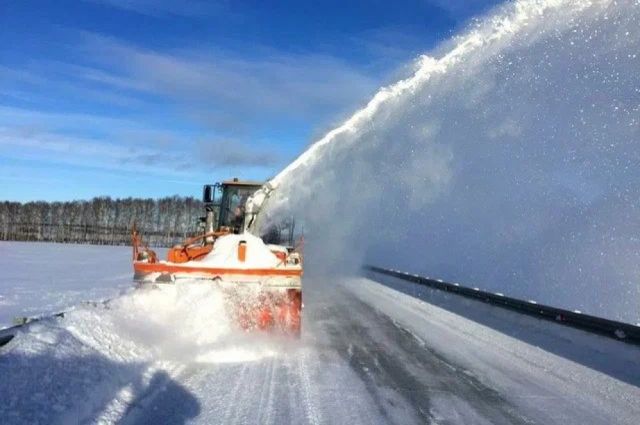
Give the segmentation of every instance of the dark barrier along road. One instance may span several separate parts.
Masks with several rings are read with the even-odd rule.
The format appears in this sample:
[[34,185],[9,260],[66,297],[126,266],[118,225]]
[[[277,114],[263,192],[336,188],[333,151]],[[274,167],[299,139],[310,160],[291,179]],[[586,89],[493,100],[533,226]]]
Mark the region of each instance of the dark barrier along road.
[[364,269],[371,272],[394,277],[403,280],[477,300],[524,314],[544,319],[590,332],[595,333],[633,344],[640,345],[640,327],[628,323],[620,322],[577,312],[540,304],[533,301],[521,300],[498,293],[493,293],[474,288],[466,287],[456,283],[448,283],[440,280],[396,270],[367,265]]

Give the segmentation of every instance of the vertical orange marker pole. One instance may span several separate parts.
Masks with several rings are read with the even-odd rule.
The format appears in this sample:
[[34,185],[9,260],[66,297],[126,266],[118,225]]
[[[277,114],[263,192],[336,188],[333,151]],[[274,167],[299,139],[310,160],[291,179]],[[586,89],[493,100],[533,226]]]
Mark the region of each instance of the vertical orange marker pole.
[[246,241],[240,241],[238,245],[237,257],[240,262],[245,262],[246,260],[246,249],[247,251]]

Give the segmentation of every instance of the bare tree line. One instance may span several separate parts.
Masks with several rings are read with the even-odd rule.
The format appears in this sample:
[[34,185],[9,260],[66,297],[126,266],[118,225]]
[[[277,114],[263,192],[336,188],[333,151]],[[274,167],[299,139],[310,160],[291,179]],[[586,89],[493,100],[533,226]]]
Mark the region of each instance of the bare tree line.
[[5,201],[0,203],[0,240],[35,241],[121,245],[130,243],[132,226],[135,222],[146,243],[153,246],[169,246],[198,233],[198,218],[203,215],[204,209],[202,202],[192,197],[173,196],[159,199],[142,199],[136,198],[114,199],[107,197],[98,197],[91,200],[83,200],[64,202],[46,202],[42,201],[22,203]]

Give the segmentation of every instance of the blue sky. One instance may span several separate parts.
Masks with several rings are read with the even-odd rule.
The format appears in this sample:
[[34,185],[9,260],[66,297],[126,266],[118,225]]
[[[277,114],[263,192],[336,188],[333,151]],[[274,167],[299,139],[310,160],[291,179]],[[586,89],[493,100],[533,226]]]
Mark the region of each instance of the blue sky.
[[202,184],[234,176],[263,180],[276,173],[316,138],[366,103],[379,87],[409,74],[414,58],[430,50],[468,23],[469,19],[499,2],[491,0],[341,1],[310,2],[127,0],[45,1],[14,0],[0,3],[0,200],[56,200],[85,199],[100,195],[156,197],[175,194],[199,196]]

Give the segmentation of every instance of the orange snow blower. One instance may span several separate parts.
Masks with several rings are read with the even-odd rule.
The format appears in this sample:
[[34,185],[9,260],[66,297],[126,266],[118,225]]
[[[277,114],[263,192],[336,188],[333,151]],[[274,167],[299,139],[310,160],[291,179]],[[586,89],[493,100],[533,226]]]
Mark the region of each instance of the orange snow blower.
[[[205,185],[203,197],[206,214],[201,220],[205,227],[203,233],[169,249],[166,262],[159,260],[155,252],[142,243],[142,239],[134,225],[132,233],[134,280],[144,283],[159,283],[178,284],[182,281],[204,280],[216,282],[225,292],[232,318],[242,329],[278,330],[299,336],[301,328],[302,295],[301,291],[302,259],[300,252],[293,247],[294,221],[290,220],[279,226],[272,226],[262,239],[249,233],[246,210],[253,194],[261,188],[263,184],[233,180],[212,185]],[[281,244],[283,231],[289,236],[287,245]],[[250,216],[252,224],[257,214],[255,211]]]

